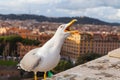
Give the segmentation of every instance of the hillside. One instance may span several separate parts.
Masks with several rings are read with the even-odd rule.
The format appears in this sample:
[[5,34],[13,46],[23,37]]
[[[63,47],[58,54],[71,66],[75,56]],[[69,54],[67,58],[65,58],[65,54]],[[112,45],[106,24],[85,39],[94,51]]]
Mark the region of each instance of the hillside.
[[89,24],[104,25],[119,26],[120,26],[120,23],[111,23],[103,21],[102,21],[98,19],[87,17],[49,17],[38,15],[34,15],[22,14],[18,15],[14,14],[10,14],[6,15],[0,14],[0,19],[4,20],[8,19],[13,20],[24,20],[33,19],[38,21],[41,22],[47,21],[50,22],[65,23],[66,23],[73,19],[74,18],[78,20],[77,23],[78,24]]

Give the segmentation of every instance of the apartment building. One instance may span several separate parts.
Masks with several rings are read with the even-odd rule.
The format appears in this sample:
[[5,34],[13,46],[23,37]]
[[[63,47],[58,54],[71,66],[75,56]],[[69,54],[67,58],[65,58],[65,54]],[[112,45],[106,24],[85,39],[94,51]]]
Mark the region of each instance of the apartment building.
[[66,39],[63,45],[61,52],[62,57],[66,57],[65,58],[67,57],[68,58],[77,58],[79,56],[80,50],[80,38],[81,38],[79,33],[75,33],[77,34],[72,35]]
[[31,45],[33,46],[29,45],[24,45],[21,43],[17,43],[17,54],[21,55],[20,56],[20,58],[21,58],[27,53],[31,50],[38,47],[38,46]]
[[6,34],[8,29],[10,28],[7,27],[0,27],[0,35],[5,34]]
[[120,47],[120,35],[116,34],[108,33],[98,33],[86,32],[82,32],[84,33],[80,33],[74,34],[70,36],[66,39],[64,44],[62,48],[61,55],[62,53],[62,57],[74,59],[78,59],[76,58],[81,55],[89,52],[90,54],[91,52],[103,55],[107,54],[108,52],[115,49]]

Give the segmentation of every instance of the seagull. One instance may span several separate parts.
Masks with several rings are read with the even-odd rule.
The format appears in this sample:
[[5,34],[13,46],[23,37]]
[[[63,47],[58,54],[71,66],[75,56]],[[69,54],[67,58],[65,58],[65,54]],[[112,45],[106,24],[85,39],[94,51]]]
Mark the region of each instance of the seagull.
[[42,47],[33,49],[27,53],[26,54],[22,59],[19,64],[19,68],[23,69],[24,70],[29,72],[32,71],[34,72],[34,80],[37,80],[37,72],[44,72],[44,80],[46,80],[46,72],[51,70],[55,67],[56,67],[60,60],[60,52],[65,39],[70,35],[75,33],[79,33],[78,32],[77,30],[70,30],[70,26],[75,22],[78,20],[74,19],[73,20],[66,24],[63,24],[59,26],[56,32],[52,38],[45,43]]

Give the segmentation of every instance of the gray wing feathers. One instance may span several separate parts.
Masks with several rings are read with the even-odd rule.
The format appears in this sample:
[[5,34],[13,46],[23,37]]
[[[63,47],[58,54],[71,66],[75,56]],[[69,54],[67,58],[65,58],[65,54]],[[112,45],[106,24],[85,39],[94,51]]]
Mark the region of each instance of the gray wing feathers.
[[38,48],[36,48],[32,50],[26,54],[20,62],[20,67],[26,71],[32,71],[36,66],[37,68],[37,64],[38,66],[41,60],[41,58],[39,56],[35,55],[38,50]]

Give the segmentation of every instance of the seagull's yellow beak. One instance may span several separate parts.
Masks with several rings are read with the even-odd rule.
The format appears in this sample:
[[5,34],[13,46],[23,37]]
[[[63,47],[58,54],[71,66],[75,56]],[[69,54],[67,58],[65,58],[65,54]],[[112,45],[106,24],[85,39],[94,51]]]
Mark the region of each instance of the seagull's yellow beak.
[[73,24],[74,23],[78,20],[77,19],[73,19],[73,20],[69,22],[66,26],[66,29],[63,31],[68,32],[72,33],[70,34],[78,33],[78,31],[77,30],[71,31],[70,28]]

